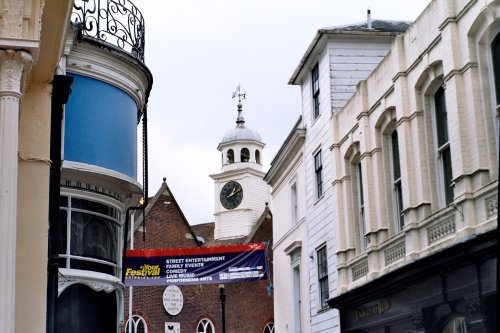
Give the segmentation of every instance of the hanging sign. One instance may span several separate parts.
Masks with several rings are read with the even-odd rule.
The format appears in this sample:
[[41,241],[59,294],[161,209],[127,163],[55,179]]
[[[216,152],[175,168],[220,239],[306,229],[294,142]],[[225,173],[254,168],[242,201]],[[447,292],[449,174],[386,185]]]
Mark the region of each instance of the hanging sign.
[[263,280],[267,279],[266,248],[265,242],[255,244],[246,244],[227,246],[202,248],[160,249],[127,250],[125,269],[125,284],[129,286],[189,285],[194,284],[213,284]]

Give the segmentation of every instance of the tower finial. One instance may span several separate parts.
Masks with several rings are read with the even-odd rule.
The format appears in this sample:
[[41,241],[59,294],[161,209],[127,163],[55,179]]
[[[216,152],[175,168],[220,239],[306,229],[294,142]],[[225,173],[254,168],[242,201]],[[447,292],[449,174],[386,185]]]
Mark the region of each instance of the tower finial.
[[237,106],[238,110],[238,116],[236,122],[238,126],[244,126],[245,121],[243,116],[242,113],[242,105],[241,101],[245,99],[246,99],[246,92],[242,93],[241,92],[241,88],[239,83],[237,87],[236,86],[236,91],[232,93],[232,99],[234,99],[238,96],[238,102]]
[[238,97],[238,101],[240,104],[242,100],[246,99],[246,92],[242,93],[241,92],[241,88],[239,83],[237,87],[236,86],[236,91],[232,93],[232,99],[235,99],[235,97]]

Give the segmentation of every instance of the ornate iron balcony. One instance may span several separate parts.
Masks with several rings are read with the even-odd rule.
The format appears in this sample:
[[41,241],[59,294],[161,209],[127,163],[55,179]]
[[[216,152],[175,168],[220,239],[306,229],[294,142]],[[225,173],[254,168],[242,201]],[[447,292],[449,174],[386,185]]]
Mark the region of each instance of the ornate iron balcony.
[[144,25],[144,19],[141,13],[133,3],[127,0],[75,0],[72,14],[71,21],[82,25],[82,34],[91,38],[99,40],[117,47],[130,54],[144,63],[145,30]]

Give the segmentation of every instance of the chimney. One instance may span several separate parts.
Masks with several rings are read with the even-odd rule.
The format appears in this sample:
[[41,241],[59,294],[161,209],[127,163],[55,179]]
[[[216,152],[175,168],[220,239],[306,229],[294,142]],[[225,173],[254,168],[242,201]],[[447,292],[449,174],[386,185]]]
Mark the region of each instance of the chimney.
[[371,11],[369,8],[367,11],[367,29],[372,29]]

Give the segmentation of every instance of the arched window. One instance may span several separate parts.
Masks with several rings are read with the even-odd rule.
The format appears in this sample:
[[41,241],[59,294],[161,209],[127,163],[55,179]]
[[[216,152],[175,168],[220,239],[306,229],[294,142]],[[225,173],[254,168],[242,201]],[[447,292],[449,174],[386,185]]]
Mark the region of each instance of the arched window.
[[[496,123],[497,138],[495,140],[500,140],[499,136],[500,118],[500,33],[498,33],[491,43],[491,56],[493,68],[494,81],[495,85],[496,103],[496,110],[495,117],[497,124]],[[497,145],[499,144],[497,141]],[[497,148],[498,150],[498,145]]]
[[231,149],[230,148],[227,152],[227,163],[230,164],[234,163],[234,151]]
[[215,333],[214,325],[213,324],[211,320],[206,318],[202,318],[198,323],[196,333]]
[[440,170],[439,171],[439,176],[442,187],[442,195],[444,203],[447,204],[452,203],[454,194],[453,191],[453,182],[451,154],[448,130],[448,121],[446,105],[445,92],[443,87],[439,87],[434,94],[434,102],[435,136],[437,140],[436,148],[439,161],[438,162]]
[[365,221],[365,203],[363,189],[363,180],[362,167],[361,162],[358,157],[356,161],[354,161],[351,167],[352,168],[353,182],[353,191],[355,196],[354,201],[356,205],[356,210],[357,214],[356,218],[358,227],[358,237],[361,251],[367,248],[367,240],[365,236],[366,232]]
[[264,328],[263,333],[272,333],[276,332],[274,330],[274,323],[272,322],[269,323],[268,322]]
[[365,201],[363,187],[363,175],[360,150],[359,149],[359,142],[354,142],[346,152],[345,158],[346,168],[346,175],[350,181],[350,198],[348,198],[352,212],[352,222],[349,227],[350,228],[351,240],[356,249],[356,253],[362,253],[367,247],[367,240],[365,237],[366,232],[365,219]]
[[250,158],[250,153],[248,149],[246,148],[242,148],[241,151],[241,162],[249,162]]
[[395,215],[396,219],[398,223],[398,231],[402,230],[404,226],[403,205],[403,200],[401,178],[400,158],[399,153],[399,147],[398,134],[395,129],[391,134],[390,157],[391,157],[393,192],[393,203]]
[[146,333],[148,332],[147,325],[145,321],[142,317],[137,315],[133,315],[127,322],[126,327],[124,333]]
[[500,32],[493,40],[491,44],[491,52],[492,56],[493,70],[495,86],[496,98],[497,106],[500,105]]
[[[403,196],[402,185],[404,180],[401,167],[400,144],[399,139],[404,127],[400,130],[395,126],[397,125],[396,108],[390,107],[382,113],[375,126],[377,131],[376,140],[376,145],[382,149],[380,157],[381,167],[384,174],[384,180],[380,189],[380,194],[377,195],[377,199],[382,221],[387,221],[387,226],[391,235],[398,233],[404,228],[403,202]],[[391,200],[386,200],[388,196]]]
[[260,157],[260,151],[258,150],[255,151],[255,156],[256,162],[257,164],[261,164]]

